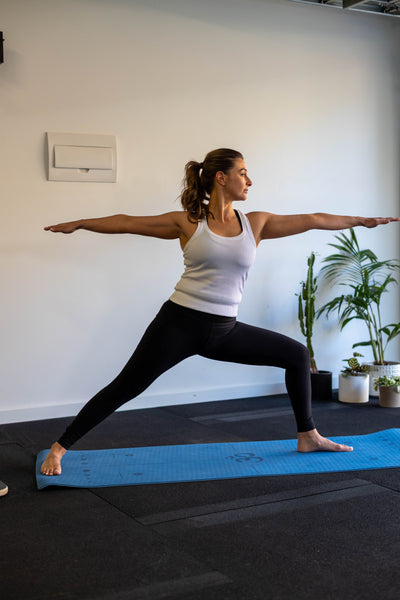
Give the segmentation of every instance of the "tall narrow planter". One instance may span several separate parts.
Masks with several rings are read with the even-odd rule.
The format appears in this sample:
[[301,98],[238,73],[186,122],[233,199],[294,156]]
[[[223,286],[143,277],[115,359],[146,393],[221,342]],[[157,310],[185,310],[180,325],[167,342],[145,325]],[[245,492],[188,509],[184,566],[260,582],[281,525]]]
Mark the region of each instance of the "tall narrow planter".
[[346,403],[365,403],[369,401],[369,373],[361,373],[358,375],[350,375],[344,376],[343,374],[339,374],[339,401]]
[[379,386],[379,406],[387,408],[400,408],[400,393],[397,387],[389,386]]
[[311,373],[311,378],[312,400],[331,401],[332,399],[332,372],[328,371],[320,371],[317,373]]

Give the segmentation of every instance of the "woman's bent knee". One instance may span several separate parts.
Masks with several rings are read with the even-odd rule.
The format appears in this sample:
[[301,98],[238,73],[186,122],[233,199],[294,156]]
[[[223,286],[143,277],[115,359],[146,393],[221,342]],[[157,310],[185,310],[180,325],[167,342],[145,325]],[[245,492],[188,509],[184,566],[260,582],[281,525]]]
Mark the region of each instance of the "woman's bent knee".
[[305,367],[310,368],[310,353],[308,349],[303,343],[297,342],[293,354],[293,367]]

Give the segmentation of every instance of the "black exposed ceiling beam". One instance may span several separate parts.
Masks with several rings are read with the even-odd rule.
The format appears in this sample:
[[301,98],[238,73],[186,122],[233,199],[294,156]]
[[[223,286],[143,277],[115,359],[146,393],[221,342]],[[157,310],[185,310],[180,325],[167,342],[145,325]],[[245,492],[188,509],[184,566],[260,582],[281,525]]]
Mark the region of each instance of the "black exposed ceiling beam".
[[387,16],[400,17],[400,0],[292,0],[292,1],[309,4],[314,4],[336,8],[345,9],[353,11],[366,12]]
[[364,4],[366,0],[343,0],[343,7],[344,9],[353,8],[359,5]]

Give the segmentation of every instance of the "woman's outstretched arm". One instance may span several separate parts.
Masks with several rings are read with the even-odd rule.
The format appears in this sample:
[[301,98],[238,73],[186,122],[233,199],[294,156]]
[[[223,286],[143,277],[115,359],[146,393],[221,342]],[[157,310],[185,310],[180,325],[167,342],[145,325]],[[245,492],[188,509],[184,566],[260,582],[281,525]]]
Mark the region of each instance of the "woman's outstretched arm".
[[400,218],[388,217],[380,217],[376,218],[353,216],[343,216],[324,213],[289,215],[279,215],[271,213],[261,212],[254,212],[247,215],[250,221],[257,242],[262,240],[283,237],[298,234],[314,229],[331,230],[338,230],[352,228],[358,226],[362,226],[370,228],[396,221],[400,221]]
[[128,233],[155,237],[165,239],[175,239],[180,238],[185,235],[188,227],[188,221],[186,213],[179,211],[152,216],[132,216],[121,214],[98,218],[85,219],[48,226],[44,228],[47,231],[58,232],[68,234],[80,229],[86,230],[99,233],[114,234]]

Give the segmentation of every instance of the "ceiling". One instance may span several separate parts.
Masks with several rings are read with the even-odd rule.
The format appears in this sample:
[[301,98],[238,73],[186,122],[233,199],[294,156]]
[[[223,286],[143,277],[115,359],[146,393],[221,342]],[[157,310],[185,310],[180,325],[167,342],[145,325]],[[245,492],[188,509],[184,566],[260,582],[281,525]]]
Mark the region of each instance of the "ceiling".
[[293,1],[311,4],[316,4],[348,10],[374,13],[386,16],[400,17],[400,0],[291,0]]

